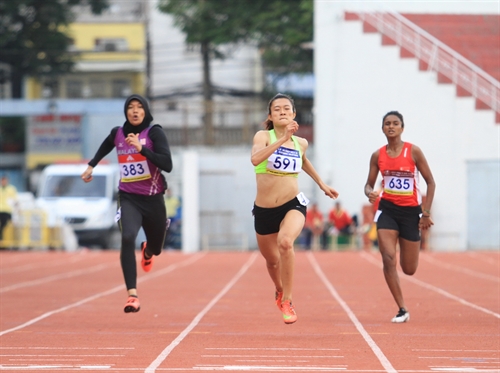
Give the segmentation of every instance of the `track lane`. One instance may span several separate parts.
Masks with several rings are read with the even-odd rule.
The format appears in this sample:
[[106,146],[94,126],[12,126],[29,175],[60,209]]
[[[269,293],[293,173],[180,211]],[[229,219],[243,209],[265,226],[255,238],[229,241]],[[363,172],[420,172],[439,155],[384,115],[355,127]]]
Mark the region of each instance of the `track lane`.
[[[79,276],[61,281],[56,298],[66,300],[73,299],[74,291],[83,292],[107,289],[116,283],[123,288],[59,312],[19,330],[0,336],[0,370],[20,371],[18,367],[32,365],[34,369],[22,371],[145,371],[193,321],[235,276],[254,253],[209,253],[195,262],[167,273],[160,272],[170,265],[186,260],[185,254],[164,252],[150,274],[140,274],[138,287],[142,310],[136,314],[124,314],[122,309],[125,296],[121,270],[97,271],[83,281]],[[274,290],[260,255],[250,267],[204,315],[154,370],[158,372],[211,370],[240,371],[307,371],[388,372],[388,366],[384,367],[341,305],[315,271],[307,257],[311,253],[297,252],[294,300],[299,317],[297,324],[285,325],[273,300]],[[498,319],[401,276],[402,286],[412,317],[409,323],[400,326],[389,322],[397,309],[382,276],[379,254],[373,254],[374,261],[368,261],[360,252],[312,252],[325,276],[390,363],[396,372],[476,371],[491,372],[500,370],[498,339],[500,335]],[[464,296],[474,296],[473,289],[488,283],[497,286],[496,282],[454,269],[442,268],[429,261],[422,260],[415,279],[444,289],[448,292],[462,291]],[[10,291],[0,295],[2,308],[4,296],[30,296],[39,300],[49,292],[47,283]],[[477,299],[486,308],[490,302],[500,303],[498,291],[492,295],[476,291]],[[495,265],[494,256],[486,255],[477,261],[487,267]],[[436,258],[457,267],[462,265],[454,256],[448,263],[445,255]],[[467,263],[472,258],[462,254],[464,268],[477,271]],[[5,363],[16,364],[17,368],[9,368]],[[82,294],[76,294],[79,300],[85,299]]]
[[[344,283],[342,277],[343,266],[326,267],[324,262],[320,262],[331,280],[350,304],[349,294],[358,291],[354,296],[355,300],[365,298],[365,305],[372,304],[370,316],[364,315],[355,302],[351,308],[380,347],[397,371],[433,371],[441,369],[450,369],[458,372],[464,369],[484,369],[488,371],[500,369],[498,345],[499,336],[498,319],[494,316],[445,296],[435,289],[422,286],[426,279],[420,275],[427,271],[436,277],[436,272],[427,270],[428,264],[422,262],[417,273],[423,279],[400,275],[402,286],[406,301],[412,317],[409,323],[401,324],[393,324],[389,322],[390,318],[397,310],[383,278],[380,254],[372,254],[373,260],[368,261],[378,272],[379,281],[373,277],[373,271],[361,263],[356,266],[347,262],[355,258],[346,258],[342,261],[346,268],[352,269],[357,267],[361,270],[358,276],[345,274],[357,284],[357,290]],[[422,352],[423,351],[439,351],[445,348],[451,351],[476,350],[475,354],[468,356],[458,356],[455,352],[441,357],[440,353]],[[469,283],[482,280],[465,277],[460,280],[455,277],[455,289],[460,288],[462,282]],[[382,316],[378,309],[390,305],[393,311]],[[358,294],[365,288],[372,289],[363,295]],[[375,289],[371,281],[377,281],[379,290]],[[361,258],[365,257],[366,253],[354,254]],[[378,318],[379,325],[375,324],[374,315]],[[441,277],[450,276],[441,271]],[[486,354],[491,360],[484,360]],[[497,291],[496,295],[497,303],[499,295]],[[384,290],[385,295],[379,291]]]
[[[25,337],[29,335],[29,344],[36,346],[58,347],[58,358],[69,362],[64,366],[53,365],[50,369],[54,371],[77,368],[83,365],[87,369],[98,366],[106,367],[105,369],[144,370],[164,347],[163,342],[174,338],[184,324],[188,324],[199,309],[199,304],[204,304],[205,294],[209,295],[219,290],[218,286],[232,273],[236,263],[230,263],[227,269],[222,268],[216,256],[203,261],[205,254],[201,253],[194,256],[173,255],[178,264],[189,261],[193,262],[175,271],[165,272],[168,266],[164,268],[156,261],[153,271],[140,277],[138,286],[141,303],[141,311],[136,314],[123,314],[123,305],[126,298],[123,284],[119,289],[111,289],[105,294],[87,302],[61,311],[22,329],[2,336],[2,346],[27,347]],[[75,346],[84,350],[90,347],[122,350],[121,356],[116,355],[105,357],[102,353],[86,356],[74,353]],[[217,277],[207,280],[205,266],[212,273],[218,273]],[[189,259],[196,256],[202,258],[196,266],[196,261]],[[41,367],[45,360],[39,356],[40,361],[35,362]],[[95,278],[96,282],[103,286],[99,278]],[[197,280],[198,286],[193,286],[193,280]],[[71,292],[69,285],[66,291]],[[67,352],[63,349],[68,346]]]
[[382,366],[340,306],[328,293],[327,289],[320,282],[304,253],[297,253],[296,258],[294,301],[299,318],[294,325],[284,325],[280,312],[274,302],[274,289],[265,267],[265,262],[261,257],[221,300],[205,316],[202,323],[175,349],[158,369],[195,370],[254,371],[358,371],[385,372]]

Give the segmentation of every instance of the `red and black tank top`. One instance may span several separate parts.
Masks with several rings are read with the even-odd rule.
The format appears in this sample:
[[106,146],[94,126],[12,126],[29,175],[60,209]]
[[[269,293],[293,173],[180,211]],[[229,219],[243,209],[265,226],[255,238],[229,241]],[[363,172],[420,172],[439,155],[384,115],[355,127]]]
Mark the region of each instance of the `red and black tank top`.
[[412,157],[412,144],[405,142],[402,150],[399,156],[392,158],[387,155],[386,145],[380,148],[379,153],[378,166],[383,179],[382,184],[382,191],[381,198],[400,206],[417,206],[421,204],[421,196],[419,186],[419,172]]

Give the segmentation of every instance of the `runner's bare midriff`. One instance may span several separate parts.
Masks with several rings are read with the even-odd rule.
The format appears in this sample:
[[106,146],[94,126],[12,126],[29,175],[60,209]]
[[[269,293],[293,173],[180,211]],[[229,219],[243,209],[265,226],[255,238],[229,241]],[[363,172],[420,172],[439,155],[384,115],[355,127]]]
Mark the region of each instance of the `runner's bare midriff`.
[[255,204],[260,207],[267,208],[272,208],[280,206],[296,197],[299,192],[298,179],[294,177],[286,176],[279,176],[267,174],[256,174],[257,186],[257,195],[255,200]]

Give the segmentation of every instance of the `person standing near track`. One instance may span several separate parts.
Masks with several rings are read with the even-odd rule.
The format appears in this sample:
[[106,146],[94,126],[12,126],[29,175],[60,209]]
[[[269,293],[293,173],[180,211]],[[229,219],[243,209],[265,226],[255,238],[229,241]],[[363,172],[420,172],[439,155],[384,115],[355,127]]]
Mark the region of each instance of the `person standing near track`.
[[[375,214],[374,220],[377,224],[378,244],[383,260],[383,270],[386,282],[399,309],[398,314],[390,321],[397,323],[409,321],[410,316],[404,301],[397,271],[397,243],[400,248],[400,265],[405,274],[412,275],[417,271],[420,247],[420,230],[428,229],[434,224],[431,218],[431,208],[436,186],[428,163],[421,149],[417,146],[407,142],[403,142],[401,137],[404,130],[404,122],[403,117],[398,111],[391,111],[384,115],[382,123],[382,130],[387,139],[388,144],[375,151],[371,156],[367,181],[364,190],[371,204],[376,203],[380,192],[373,190],[379,171],[383,179],[378,209]],[[427,183],[427,197],[423,205],[419,188],[419,172]]]
[[167,188],[167,183],[161,171],[171,172],[173,166],[170,149],[164,131],[160,125],[151,125],[153,120],[147,100],[142,96],[135,94],[126,99],[124,108],[126,120],[123,126],[113,128],[108,136],[104,140],[86,169],[81,176],[84,182],[92,182],[92,172],[99,162],[103,158],[116,147],[120,169],[120,180],[119,184],[117,220],[121,231],[121,247],[120,260],[128,294],[129,295],[123,311],[127,313],[140,311],[140,305],[137,293],[137,275],[135,251],[135,240],[142,225],[147,241],[141,244],[141,264],[143,271],[148,272],[152,269],[153,257],[161,254],[167,228],[167,217],[163,194]]
[[3,175],[0,179],[0,242],[3,238],[3,232],[5,228],[12,219],[12,214],[16,205],[17,201],[17,188],[13,185],[9,183],[9,179],[7,175]]
[[278,94],[269,101],[266,129],[257,132],[254,137],[251,157],[251,161],[255,168],[257,188],[257,192],[252,212],[254,216],[254,223],[259,249],[266,261],[267,269],[276,289],[275,294],[275,302],[282,313],[284,322],[289,325],[298,319],[292,303],[292,290],[294,270],[294,242],[301,232],[304,226],[308,200],[298,187],[298,175],[302,169],[310,176],[327,196],[334,199],[339,195],[337,191],[324,183],[306,156],[308,144],[307,140],[293,135],[300,127],[295,120],[296,111],[293,99],[289,95]]

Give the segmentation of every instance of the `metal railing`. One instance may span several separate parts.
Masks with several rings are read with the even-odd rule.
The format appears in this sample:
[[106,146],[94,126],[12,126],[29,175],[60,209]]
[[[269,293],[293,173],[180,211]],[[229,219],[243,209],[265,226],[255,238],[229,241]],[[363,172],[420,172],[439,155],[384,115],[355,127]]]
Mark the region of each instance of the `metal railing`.
[[0,249],[46,249],[50,248],[55,249],[63,249],[63,241],[61,227],[49,227],[47,224],[47,217],[44,211],[37,209],[24,210],[13,215],[13,219],[7,225],[4,229],[0,241]]
[[497,113],[500,113],[500,82],[458,53],[397,12],[390,11],[365,13],[361,12],[357,13],[360,19],[374,27],[379,32],[392,40],[399,46],[407,50],[428,65],[428,70],[433,70],[450,79],[455,85],[459,86],[468,92],[475,98],[481,101]]

